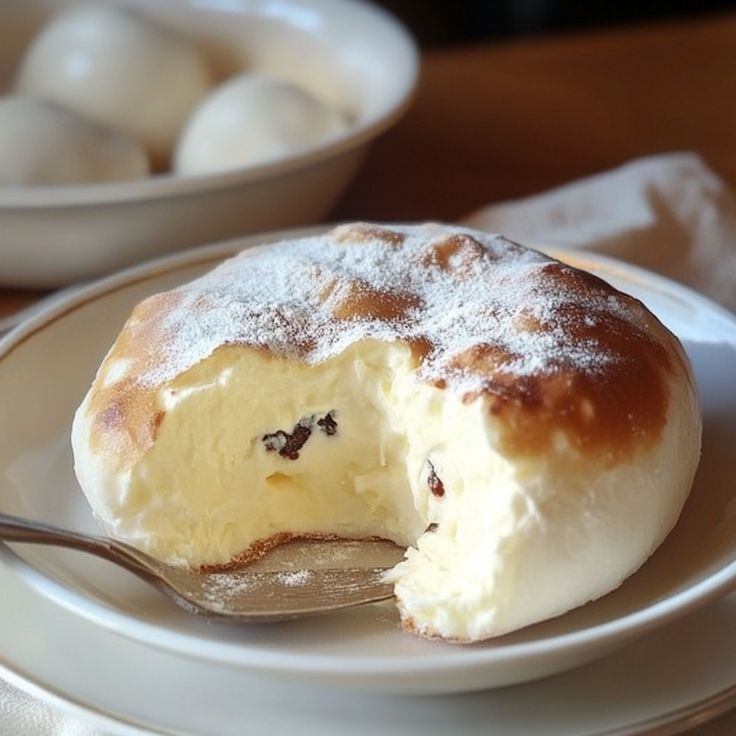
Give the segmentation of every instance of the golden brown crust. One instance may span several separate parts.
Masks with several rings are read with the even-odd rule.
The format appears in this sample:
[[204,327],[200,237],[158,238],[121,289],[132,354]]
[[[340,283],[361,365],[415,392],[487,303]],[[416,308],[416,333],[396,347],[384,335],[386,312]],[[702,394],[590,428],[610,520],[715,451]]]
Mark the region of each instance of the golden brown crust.
[[386,245],[398,246],[404,242],[405,238],[404,234],[389,228],[367,223],[349,223],[335,227],[332,231],[332,237],[336,242],[351,245],[358,245],[369,242],[379,241]]
[[[473,385],[461,391],[466,402],[484,398],[501,429],[503,448],[511,454],[552,455],[561,444],[610,465],[657,442],[667,418],[672,381],[691,380],[687,363],[679,343],[638,301],[622,294],[594,275],[542,257],[507,241],[496,251],[470,233],[434,226],[409,230],[357,223],[338,227],[321,238],[326,253],[319,264],[307,260],[306,271],[314,281],[314,314],[336,325],[365,324],[364,336],[390,340],[391,330],[412,349],[418,377],[444,389],[467,379]],[[157,395],[166,382],[149,378],[166,368],[167,348],[175,339],[185,343],[179,331],[234,303],[211,277],[207,289],[179,290],[153,296],[137,306],[100,369],[85,409],[91,424],[90,449],[115,459],[116,470],[127,468],[151,447],[164,414]],[[482,278],[488,282],[487,297],[458,309],[458,320],[476,320],[476,341],[438,360],[440,333],[422,329],[426,296],[413,289],[424,280],[454,290]],[[307,359],[320,341],[319,330],[302,314],[297,318],[277,303],[251,305],[245,317],[287,337],[288,347],[270,348],[249,334],[212,345],[200,359],[229,344],[239,344],[272,354],[274,360]],[[561,334],[560,349],[545,347],[543,370],[519,370],[518,365],[528,358],[495,336],[496,325],[508,316],[500,312],[514,307],[510,323],[523,346]],[[383,278],[382,263],[363,273],[355,261],[349,274],[341,268],[347,251],[365,255],[372,247],[379,260],[383,249],[407,268],[415,286],[403,289]],[[519,259],[519,287],[525,287],[525,304],[493,302],[494,288],[514,295],[515,259]],[[604,354],[613,358],[584,369],[567,344],[591,347],[591,358]],[[263,259],[272,245],[248,250],[234,260],[242,271]],[[496,263],[507,268],[494,282]],[[300,253],[300,243],[291,243],[289,253]],[[538,302],[547,300],[555,307],[540,309]],[[225,283],[233,274],[222,270]],[[178,321],[170,318],[178,310]]]
[[330,303],[332,314],[336,320],[343,321],[361,319],[373,319],[381,321],[401,320],[408,314],[410,309],[415,308],[421,305],[421,299],[415,294],[377,289],[365,281],[358,279],[347,281],[334,280],[328,283],[322,293],[323,300]]
[[[141,386],[138,378],[161,359],[161,347],[166,338],[163,322],[164,315],[174,308],[180,297],[175,291],[152,296],[137,305],[101,366],[88,398],[87,415],[92,418],[90,437],[92,450],[116,459],[118,468],[125,467],[151,447],[164,416],[157,400],[157,391]],[[125,374],[117,378],[119,371],[123,370]]]
[[387,541],[380,537],[373,536],[365,537],[353,537],[322,533],[303,533],[281,532],[269,537],[257,540],[246,549],[225,563],[220,564],[204,565],[198,569],[202,572],[222,572],[245,567],[255,562],[277,547],[296,540],[337,541],[343,542],[352,541],[370,542],[375,541]]
[[409,616],[406,617],[402,616],[401,621],[401,626],[402,630],[409,634],[432,641],[441,641],[453,644],[472,644],[477,642],[473,639],[460,637],[443,636],[430,630],[425,627],[418,626],[415,620]]
[[[201,572],[222,572],[247,566],[260,559],[273,549],[279,546],[294,540],[300,538],[300,535],[287,532],[282,532],[273,535],[269,538],[257,540],[245,550],[224,564],[204,565],[199,568]],[[319,538],[328,539],[335,537],[325,536]]]
[[[501,439],[505,450],[511,455],[553,453],[564,435],[563,451],[568,452],[571,445],[582,457],[593,457],[613,466],[635,450],[648,450],[658,439],[666,421],[673,379],[687,381],[689,375],[679,342],[633,297],[617,294],[640,319],[643,326],[633,325],[615,312],[600,311],[593,315],[574,304],[564,307],[565,311],[577,310],[577,314],[567,316],[571,339],[594,342],[602,350],[620,357],[603,372],[584,373],[574,365],[560,364],[554,372],[520,377],[504,368],[516,359],[499,345],[479,344],[455,356],[454,366],[489,376],[482,391],[466,394],[465,401],[473,401],[481,394],[488,396],[490,412],[507,428]],[[546,288],[583,294],[593,288],[614,291],[610,286],[594,275],[554,263],[544,268],[544,277],[550,281]],[[536,332],[547,328],[537,318],[523,316],[517,322],[518,329]]]

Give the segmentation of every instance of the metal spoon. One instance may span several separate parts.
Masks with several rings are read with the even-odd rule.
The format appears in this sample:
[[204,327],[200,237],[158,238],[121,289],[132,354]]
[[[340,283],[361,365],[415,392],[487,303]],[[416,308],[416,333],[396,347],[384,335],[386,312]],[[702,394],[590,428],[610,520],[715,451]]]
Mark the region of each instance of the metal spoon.
[[[198,571],[165,564],[126,544],[110,538],[81,534],[45,524],[0,513],[0,540],[68,547],[103,558],[124,568],[153,586],[186,611],[226,622],[261,623],[297,618],[389,599],[393,596],[393,586],[382,581],[382,575],[403,557],[404,549],[384,540],[300,540],[277,547],[262,560],[243,568],[216,572]],[[381,560],[380,564],[369,564],[369,557]],[[342,566],[356,559],[358,566]]]

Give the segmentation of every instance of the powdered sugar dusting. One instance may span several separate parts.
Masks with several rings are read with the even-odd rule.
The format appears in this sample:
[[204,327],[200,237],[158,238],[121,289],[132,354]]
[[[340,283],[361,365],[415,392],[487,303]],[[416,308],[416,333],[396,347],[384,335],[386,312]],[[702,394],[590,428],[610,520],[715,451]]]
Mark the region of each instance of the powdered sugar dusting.
[[308,584],[312,577],[311,571],[304,569],[303,570],[291,571],[286,571],[279,574],[279,582],[288,587],[302,586]]
[[[246,251],[204,276],[176,290],[176,304],[161,322],[161,359],[139,378],[145,385],[162,385],[226,344],[250,345],[276,355],[314,363],[325,361],[359,340],[403,341],[426,346],[417,372],[422,379],[445,382],[449,387],[468,392],[482,388],[487,373],[458,358],[479,345],[492,346],[499,369],[508,374],[528,376],[552,373],[567,366],[594,373],[617,359],[596,336],[602,314],[614,314],[627,323],[636,323],[637,311],[610,287],[587,283],[584,290],[575,281],[575,270],[498,236],[436,225],[412,227],[351,225],[327,234]],[[380,232],[399,234],[390,242]]]
[[279,588],[295,588],[308,585],[312,581],[313,571],[306,569],[266,572],[255,570],[236,570],[203,575],[201,579],[201,588],[196,595],[209,609],[223,613],[235,613],[248,609],[248,600],[253,602],[270,597],[279,592]]

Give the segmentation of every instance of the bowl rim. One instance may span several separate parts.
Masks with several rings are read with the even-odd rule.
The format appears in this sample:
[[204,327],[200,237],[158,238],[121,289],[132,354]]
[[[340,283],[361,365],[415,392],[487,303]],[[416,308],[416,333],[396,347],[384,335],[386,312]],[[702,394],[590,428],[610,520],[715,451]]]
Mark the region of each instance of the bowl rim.
[[[406,66],[402,68],[403,82],[399,89],[384,101],[379,110],[357,120],[343,131],[323,143],[311,146],[294,155],[212,173],[184,175],[167,172],[133,180],[59,185],[39,185],[0,186],[0,211],[82,207],[110,204],[120,204],[159,200],[209,192],[257,181],[270,180],[326,162],[367,144],[393,125],[406,111],[415,97],[420,71],[420,56],[418,44],[405,25],[388,11],[368,0],[331,0],[350,13],[367,14],[382,24],[395,46],[406,58]],[[248,4],[243,4],[243,14],[248,14]]]

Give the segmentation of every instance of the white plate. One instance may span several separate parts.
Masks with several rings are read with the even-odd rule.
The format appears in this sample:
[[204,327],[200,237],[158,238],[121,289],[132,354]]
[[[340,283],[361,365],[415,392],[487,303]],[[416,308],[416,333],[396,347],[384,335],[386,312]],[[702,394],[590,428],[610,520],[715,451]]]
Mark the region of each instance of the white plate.
[[[45,595],[94,623],[136,640],[200,660],[289,677],[389,692],[442,693],[485,688],[536,678],[586,662],[726,592],[736,580],[736,465],[731,461],[736,440],[736,319],[710,302],[677,285],[632,267],[587,255],[585,265],[641,298],[682,338],[691,357],[702,394],[705,424],[703,459],[690,500],[677,527],[651,560],[616,592],[563,616],[485,644],[462,647],[420,640],[400,632],[392,604],[268,627],[213,625],[182,613],[138,580],[104,562],[66,550],[25,546],[5,555],[15,570]],[[72,413],[132,305],[145,295],[193,277],[226,255],[262,237],[200,249],[133,269],[85,289],[32,320],[0,343],[0,469],[0,509],[87,531],[95,531],[94,521],[73,477],[68,436]]]
[[736,595],[725,598],[655,632],[605,658],[576,670],[532,683],[480,693],[431,697],[387,696],[341,692],[322,687],[277,682],[239,669],[188,659],[117,636],[55,605],[29,588],[0,563],[0,586],[4,592],[0,611],[0,674],[13,684],[113,736],[140,736],[151,733],[181,736],[241,736],[248,734],[298,734],[302,736],[375,736],[394,733],[404,736],[444,736],[448,734],[510,736],[669,736],[709,720],[736,704]]

